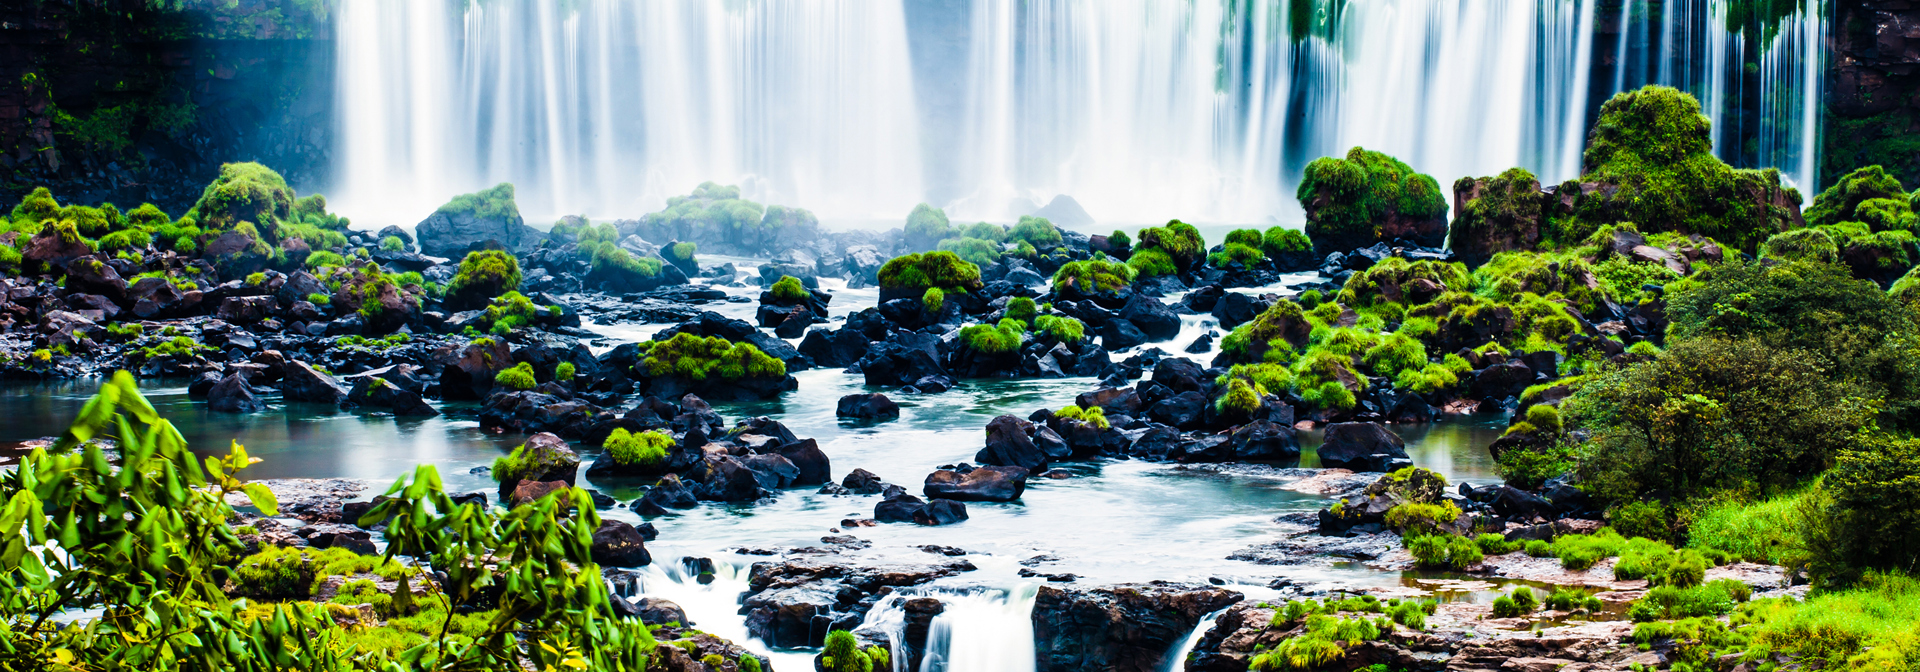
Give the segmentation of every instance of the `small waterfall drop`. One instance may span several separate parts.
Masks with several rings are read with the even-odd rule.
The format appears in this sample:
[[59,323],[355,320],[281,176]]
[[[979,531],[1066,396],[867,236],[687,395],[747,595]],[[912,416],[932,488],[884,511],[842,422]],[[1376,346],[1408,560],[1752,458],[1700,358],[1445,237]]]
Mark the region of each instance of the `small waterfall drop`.
[[917,672],[1032,672],[1036,664],[1031,613],[1038,586],[1024,584],[1010,590],[982,589],[964,593],[939,595],[946,604],[945,611],[933,619],[929,631],[926,656]]

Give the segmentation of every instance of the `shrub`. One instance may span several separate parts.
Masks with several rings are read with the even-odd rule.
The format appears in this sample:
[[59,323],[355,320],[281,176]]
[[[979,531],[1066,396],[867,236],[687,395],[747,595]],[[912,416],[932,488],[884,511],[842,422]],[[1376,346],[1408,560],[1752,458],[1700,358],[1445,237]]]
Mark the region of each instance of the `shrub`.
[[304,262],[308,268],[317,269],[331,267],[344,267],[348,264],[341,255],[325,250],[319,250],[311,253]]
[[1089,260],[1069,262],[1058,269],[1052,279],[1053,290],[1057,293],[1071,288],[1087,294],[1110,292],[1129,285],[1140,273],[1133,266],[1102,257]]
[[1518,587],[1510,595],[1502,596],[1495,600],[1492,607],[1492,615],[1497,618],[1513,618],[1522,616],[1532,613],[1538,606],[1537,598],[1530,587]]
[[1251,417],[1264,406],[1261,398],[1246,380],[1239,378],[1230,379],[1226,392],[1220,396],[1216,402],[1216,411],[1223,416],[1243,418]]
[[499,220],[518,220],[520,216],[515,200],[515,190],[513,184],[504,182],[475,193],[458,195],[439,208],[438,212],[453,214],[468,214],[480,219]]
[[1920,488],[1913,485],[1920,480],[1920,440],[1877,434],[1856,435],[1847,449],[1841,452],[1834,467],[1801,503],[1805,522],[1802,532],[1815,576],[1827,583],[1842,585],[1850,583],[1870,569],[1898,569],[1904,571],[1920,565]]
[[402,252],[406,250],[407,246],[405,242],[397,236],[388,235],[382,238],[379,243],[382,250],[394,252]]
[[1431,363],[1420,369],[1407,368],[1401,371],[1394,379],[1394,386],[1424,395],[1451,389],[1459,384],[1459,378],[1453,371],[1442,365]]
[[1232,264],[1236,264],[1243,268],[1252,269],[1265,259],[1265,255],[1256,247],[1230,242],[1224,246],[1223,250],[1209,256],[1208,263],[1215,267],[1224,268]]
[[1003,318],[995,327],[982,324],[970,325],[962,329],[960,335],[961,342],[976,352],[991,354],[1003,354],[1017,351],[1023,342],[1026,331],[1025,325],[1017,321]]
[[1520,541],[1508,541],[1503,535],[1494,533],[1483,533],[1475,537],[1474,541],[1485,555],[1502,555],[1521,550],[1526,545]]
[[1406,543],[1410,553],[1414,556],[1417,566],[1430,569],[1447,568],[1458,570],[1464,569],[1482,561],[1483,553],[1473,541],[1461,536],[1436,534],[1410,538]]
[[945,294],[941,289],[937,288],[929,288],[922,294],[921,301],[924,311],[930,314],[938,315],[944,310],[945,304]]
[[461,305],[477,307],[492,298],[517,289],[523,277],[517,260],[511,253],[497,250],[470,251],[463,259],[448,288],[449,297],[461,297],[458,301]]
[[576,366],[571,362],[560,362],[556,367],[554,375],[554,380],[562,382],[568,382],[572,381],[576,374]]
[[1267,229],[1262,238],[1259,246],[1268,257],[1273,258],[1285,253],[1296,252],[1306,252],[1312,250],[1312,243],[1306,234],[1301,231],[1280,226],[1275,226]]
[[591,257],[590,277],[619,286],[634,288],[644,287],[649,281],[661,277],[664,267],[660,259],[635,257],[626,250],[610,243],[599,243],[594,246]]
[[829,672],[873,672],[875,661],[860,649],[852,633],[844,630],[833,630],[828,633],[820,660],[820,667]]
[[1282,299],[1270,306],[1252,320],[1235,328],[1221,340],[1222,353],[1231,361],[1240,363],[1283,362],[1290,358],[1292,350],[1308,345],[1313,326],[1301,306],[1290,300]]
[[1427,355],[1424,346],[1417,340],[1402,333],[1392,333],[1381,339],[1379,344],[1373,346],[1365,351],[1364,362],[1375,372],[1384,377],[1395,378],[1403,371],[1411,370],[1422,367],[1427,363]]
[[1305,617],[1306,625],[1302,633],[1282,641],[1266,652],[1255,655],[1249,662],[1249,669],[1259,672],[1275,670],[1315,670],[1327,668],[1344,659],[1345,651],[1344,646],[1353,646],[1363,642],[1378,639],[1391,630],[1391,622],[1383,618],[1377,621],[1362,617],[1341,618],[1327,615],[1314,614]]
[[1116,229],[1108,237],[1109,247],[1124,256],[1130,252],[1132,243],[1130,236],[1125,231]]
[[1450,525],[1459,519],[1462,514],[1461,510],[1450,500],[1443,500],[1438,503],[1429,503],[1408,501],[1395,506],[1386,513],[1385,521],[1388,526],[1406,536],[1423,536],[1437,534],[1441,525]]
[[[1903,204],[1909,199],[1899,180],[1878,165],[1870,165],[1855,169],[1817,195],[1805,212],[1805,218],[1809,226],[1822,226],[1850,222],[1863,222],[1861,205],[1881,201],[1890,201]],[[1878,226],[1873,230],[1885,230],[1886,226]],[[1911,215],[1910,205],[1905,212]]]
[[1688,529],[1688,547],[1704,550],[1715,550],[1737,558],[1777,565],[1800,565],[1807,557],[1808,550],[1801,535],[1802,507],[1806,506],[1809,490],[1803,489],[1794,493],[1755,502],[1728,499],[1710,504],[1695,517]]
[[1354,407],[1357,401],[1353,392],[1338,382],[1329,381],[1314,387],[1303,387],[1300,392],[1302,402],[1308,407],[1321,409],[1348,410]]
[[1628,541],[1609,528],[1603,528],[1592,535],[1564,535],[1552,541],[1552,555],[1561,559],[1563,568],[1575,571],[1583,571],[1591,567],[1600,560],[1618,555]]
[[1762,256],[1787,262],[1806,261],[1833,263],[1838,260],[1839,250],[1834,241],[1826,232],[1819,229],[1803,228],[1775,234],[1767,239],[1762,247],[1763,251]]
[[1002,256],[1002,249],[999,243],[975,238],[950,238],[940,242],[938,246],[939,250],[956,255],[967,262],[978,265],[986,265],[998,262]]
[[623,428],[615,428],[603,442],[603,446],[618,464],[629,466],[654,467],[661,465],[665,460],[667,454],[675,445],[674,438],[662,431],[645,431],[635,434]]
[[673,376],[702,382],[711,376],[728,380],[750,377],[780,378],[786,376],[786,367],[783,361],[765,354],[750,343],[734,343],[720,337],[704,337],[682,332],[667,339],[641,344],[645,350],[643,366],[649,376]]
[[271,245],[278,242],[278,228],[280,223],[292,215],[294,192],[279,174],[257,162],[223,164],[217,177],[203,191],[201,196],[187,214],[200,225],[213,230],[235,229],[242,222],[254,223],[264,241]]
[[1648,590],[1644,596],[1629,607],[1629,617],[1636,622],[1718,616],[1731,612],[1736,601],[1747,601],[1752,589],[1742,582],[1729,579],[1723,579],[1702,585],[1679,587],[1668,585],[1656,586]]
[[807,290],[799,279],[789,275],[783,275],[770,287],[769,291],[774,298],[778,300],[792,302],[801,302],[812,298],[812,294]]
[[495,379],[496,384],[515,390],[528,390],[534,388],[537,384],[531,364],[526,362],[522,362],[513,367],[504,369],[496,374]]
[[1178,269],[1172,257],[1163,249],[1156,247],[1144,247],[1134,251],[1128,260],[1127,264],[1134,272],[1135,276],[1145,278],[1178,274]]
[[1592,595],[1573,587],[1561,587],[1555,589],[1542,603],[1545,608],[1558,611],[1571,611],[1583,609],[1589,612],[1600,612],[1604,607],[1603,601]]
[[1652,539],[1668,539],[1672,533],[1672,518],[1666,507],[1657,502],[1641,500],[1623,503],[1609,512],[1609,524],[1623,535],[1630,537],[1644,537]]

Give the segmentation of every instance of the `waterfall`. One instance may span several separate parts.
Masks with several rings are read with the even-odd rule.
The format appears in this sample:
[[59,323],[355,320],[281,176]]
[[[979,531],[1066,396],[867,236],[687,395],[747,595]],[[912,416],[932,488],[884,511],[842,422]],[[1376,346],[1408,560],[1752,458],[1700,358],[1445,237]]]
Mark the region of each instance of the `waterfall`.
[[945,611],[933,619],[929,630],[926,656],[917,672],[1032,672],[1036,663],[1031,614],[1038,586],[1024,584],[1011,590],[982,589],[961,593],[940,595],[946,606]]
[[336,15],[339,147],[331,205],[363,224],[414,224],[452,196],[503,181],[515,183],[522,212],[536,225],[573,212],[599,218],[636,217],[708,180],[741,185],[745,198],[811,209],[829,223],[896,225],[917,201],[946,207],[956,220],[1011,220],[1063,194],[1074,198],[1104,227],[1184,219],[1217,223],[1298,222],[1293,184],[1306,162],[1358,145],[1396,155],[1442,183],[1522,165],[1550,183],[1576,176],[1591,117],[1609,94],[1652,82],[1693,92],[1716,127],[1716,152],[1735,166],[1777,166],[1805,191],[1816,186],[1825,22],[1821,1],[1748,22],[1731,0],[1074,0],[497,0],[463,3],[342,0]]

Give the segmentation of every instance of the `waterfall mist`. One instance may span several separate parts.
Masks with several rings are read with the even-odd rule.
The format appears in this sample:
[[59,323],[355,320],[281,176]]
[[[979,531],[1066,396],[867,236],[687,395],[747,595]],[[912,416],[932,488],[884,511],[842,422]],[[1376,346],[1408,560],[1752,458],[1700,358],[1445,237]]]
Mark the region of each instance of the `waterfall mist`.
[[1716,151],[1734,165],[1778,167],[1804,190],[1814,189],[1825,20],[1817,1],[1765,28],[1728,26],[1728,0],[1393,0],[1363,3],[1328,0],[760,0],[496,0],[463,4],[343,0],[337,15],[340,143],[331,201],[361,224],[414,223],[455,194],[512,181],[529,222],[575,213],[598,218],[637,217],[708,180],[741,186],[744,198],[810,209],[828,223],[897,225],[916,202],[946,207],[957,220],[1011,220],[1067,194],[1103,226],[1182,220],[1241,225],[1299,221],[1294,182],[1306,162],[1359,145],[1393,154],[1443,183],[1522,165],[1550,183],[1578,176],[1585,135],[1600,102],[1615,92],[1651,83],[1674,85],[1698,96],[1716,128]]

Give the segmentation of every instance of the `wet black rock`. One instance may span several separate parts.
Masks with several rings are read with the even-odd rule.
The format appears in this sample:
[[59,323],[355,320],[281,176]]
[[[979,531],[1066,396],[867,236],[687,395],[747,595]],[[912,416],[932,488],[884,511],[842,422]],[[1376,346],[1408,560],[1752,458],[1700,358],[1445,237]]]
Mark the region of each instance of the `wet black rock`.
[[1348,422],[1329,425],[1326,429],[1324,441],[1317,451],[1322,467],[1351,469],[1355,471],[1390,471],[1399,467],[1402,461],[1410,462],[1401,437],[1379,424],[1371,422]]
[[698,504],[698,499],[690,487],[677,476],[669,474],[630,506],[637,513],[647,516],[667,515],[673,511],[695,508]]
[[1132,324],[1150,341],[1158,341],[1169,340],[1177,336],[1181,326],[1181,320],[1171,309],[1157,299],[1137,294],[1125,304],[1118,316]]
[[962,501],[987,502],[1007,502],[1017,500],[1024,492],[1029,471],[1023,467],[1011,466],[982,466],[963,473],[950,470],[936,470],[925,479],[924,494],[930,498]]
[[1038,447],[1029,435],[1031,423],[1010,415],[995,417],[987,426],[986,446],[976,454],[975,461],[989,465],[1020,467],[1032,471],[1044,471],[1049,463],[1049,456]]
[[855,394],[844,396],[839,400],[836,413],[837,417],[873,420],[888,420],[898,418],[900,414],[898,405],[883,394],[874,393],[870,394]]
[[1166,656],[1177,648],[1206,615],[1241,601],[1243,594],[1204,584],[1180,584],[1157,581],[1146,584],[1125,584],[1087,589],[1068,589],[1041,585],[1031,613],[1037,672],[1157,672],[1167,668]]
[[265,410],[268,406],[255,395],[243,376],[233,372],[209,389],[207,396],[208,409],[215,412],[234,413],[251,413]]
[[645,538],[632,524],[613,520],[604,520],[592,535],[591,555],[594,562],[604,567],[639,567],[651,564],[651,558],[644,544]]

